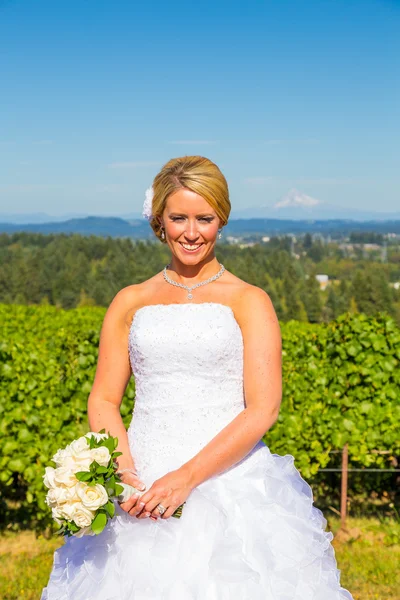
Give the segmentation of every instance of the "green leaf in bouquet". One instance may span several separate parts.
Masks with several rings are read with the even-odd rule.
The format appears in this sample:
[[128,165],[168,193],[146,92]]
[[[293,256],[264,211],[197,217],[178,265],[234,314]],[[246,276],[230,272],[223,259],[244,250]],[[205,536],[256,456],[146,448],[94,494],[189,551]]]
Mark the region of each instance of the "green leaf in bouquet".
[[114,450],[114,438],[110,437],[102,441],[102,446],[104,446],[109,450],[110,454],[112,454]]
[[108,472],[108,468],[103,466],[100,466],[96,468],[96,473],[100,474],[104,474]]
[[80,530],[80,526],[79,528],[74,521],[70,521],[72,522],[69,522],[69,530],[73,533],[75,533],[79,531]]
[[80,471],[82,472],[77,472],[75,475],[78,480],[79,481],[83,482],[87,482],[92,479],[93,475],[91,472],[85,471]]
[[66,524],[61,525],[59,529],[55,532],[57,536],[58,535],[62,535],[65,534],[66,530],[65,525]]
[[118,497],[124,490],[123,486],[117,483],[115,485],[115,493]]
[[112,455],[112,459],[116,458],[117,457],[122,455],[124,453],[120,452],[113,452]]
[[112,501],[108,501],[103,507],[108,513],[111,518],[114,516],[115,512],[115,506]]
[[92,531],[96,534],[100,534],[104,529],[106,525],[107,521],[107,516],[105,512],[101,512],[99,511],[95,517],[91,525],[91,527]]
[[183,507],[185,503],[184,503],[178,507],[172,515],[172,517],[179,518],[181,517],[182,513]]

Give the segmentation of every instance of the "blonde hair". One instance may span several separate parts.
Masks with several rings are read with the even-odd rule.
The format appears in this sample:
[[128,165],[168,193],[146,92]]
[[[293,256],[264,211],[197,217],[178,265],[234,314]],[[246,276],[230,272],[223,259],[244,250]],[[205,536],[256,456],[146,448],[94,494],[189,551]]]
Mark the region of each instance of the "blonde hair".
[[172,159],[165,164],[154,179],[153,184],[154,194],[152,204],[152,216],[150,224],[156,236],[164,243],[160,236],[162,227],[157,217],[161,217],[166,205],[168,197],[180,189],[185,188],[202,196],[216,212],[222,226],[227,224],[231,208],[227,181],[217,165],[207,158],[200,156],[185,156]]

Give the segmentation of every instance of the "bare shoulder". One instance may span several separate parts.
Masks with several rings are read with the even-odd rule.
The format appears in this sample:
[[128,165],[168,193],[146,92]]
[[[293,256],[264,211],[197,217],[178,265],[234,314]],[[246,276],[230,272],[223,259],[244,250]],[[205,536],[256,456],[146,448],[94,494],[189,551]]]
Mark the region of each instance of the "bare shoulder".
[[273,325],[279,329],[279,322],[271,299],[269,295],[266,291],[259,287],[242,281],[238,287],[235,297],[235,304],[234,308],[235,314],[240,325],[244,329],[247,327],[259,327],[263,323]]
[[106,317],[129,327],[136,309],[144,303],[146,296],[155,278],[152,278],[141,283],[129,285],[121,289],[114,297],[107,310]]

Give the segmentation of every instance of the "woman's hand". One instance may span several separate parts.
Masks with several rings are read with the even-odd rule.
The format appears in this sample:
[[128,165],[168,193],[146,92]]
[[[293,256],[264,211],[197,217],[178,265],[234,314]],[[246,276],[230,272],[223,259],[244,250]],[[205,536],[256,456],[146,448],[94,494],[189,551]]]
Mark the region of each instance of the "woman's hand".
[[[120,503],[121,508],[125,511],[132,516],[137,516],[143,509],[144,503],[141,499],[141,494],[133,494],[126,502]],[[131,469],[127,470],[122,469],[120,472],[120,477],[122,482],[135,488],[139,490],[144,491],[146,488],[145,484],[140,480],[136,473],[135,469]],[[150,514],[144,515],[149,517]]]
[[[193,489],[190,483],[187,473],[182,469],[178,469],[167,473],[162,477],[154,481],[151,487],[141,497],[139,501],[145,503],[142,513],[136,518],[145,518],[150,512],[150,518],[156,520],[160,517],[164,519],[171,517],[178,507],[184,503]],[[157,507],[158,503],[167,509],[162,516]]]

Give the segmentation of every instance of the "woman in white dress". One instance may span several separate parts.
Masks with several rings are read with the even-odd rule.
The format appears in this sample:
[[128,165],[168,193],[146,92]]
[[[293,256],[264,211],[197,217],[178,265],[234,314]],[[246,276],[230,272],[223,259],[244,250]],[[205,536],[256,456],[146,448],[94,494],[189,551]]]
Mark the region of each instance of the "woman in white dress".
[[[231,207],[226,179],[215,164],[202,156],[188,156],[171,160],[160,170],[147,194],[145,213],[155,234],[171,251],[170,265],[145,282],[122,289],[114,298],[103,321],[96,375],[88,402],[88,414],[91,431],[107,430],[119,438],[119,468],[124,482],[146,491],[117,506],[117,515],[99,536],[71,537],[56,553],[49,581],[41,600],[352,600],[351,594],[340,585],[340,575],[322,511],[313,506],[312,490],[294,466],[294,456],[272,454],[261,438],[277,421],[282,393],[280,328],[269,294],[229,273],[215,256],[215,246],[222,227],[227,223]],[[135,377],[136,395],[132,423],[126,432],[118,409],[132,371]],[[172,517],[175,510],[184,503],[181,518]]]

